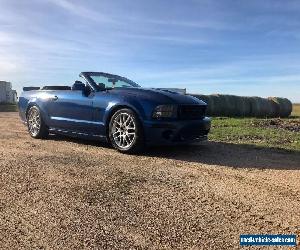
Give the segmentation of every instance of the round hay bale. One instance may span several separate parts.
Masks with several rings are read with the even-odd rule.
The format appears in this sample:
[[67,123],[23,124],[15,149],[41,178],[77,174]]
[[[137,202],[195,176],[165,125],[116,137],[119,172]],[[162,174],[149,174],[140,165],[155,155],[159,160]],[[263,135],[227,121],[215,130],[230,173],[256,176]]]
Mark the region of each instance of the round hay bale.
[[224,95],[217,94],[213,94],[208,98],[210,98],[212,105],[212,115],[215,116],[226,116],[226,101]]
[[214,116],[244,117],[282,117],[286,117],[290,115],[292,110],[292,104],[287,98],[270,97],[267,99],[259,97],[244,97],[240,96],[228,95],[217,94],[207,95],[195,94],[193,96],[207,103],[207,115]]
[[207,95],[206,97],[205,95],[207,106],[208,104],[207,109],[207,115],[212,116],[213,112],[213,104],[214,106],[213,100],[210,95]]
[[276,107],[269,99],[265,98],[263,98],[264,102],[264,106],[266,114],[264,115],[267,117],[276,117],[276,112],[277,114]]
[[258,108],[257,105],[258,105],[256,101],[256,98],[254,97],[248,97],[250,104],[250,115],[251,117],[255,117],[258,112]]
[[252,97],[250,98],[251,110],[251,116],[254,117],[262,117],[266,116],[266,112],[267,113],[264,107],[264,103],[263,98],[257,97]]
[[237,109],[238,107],[237,98],[238,100],[237,96],[231,95],[223,95],[224,103],[225,113],[224,115],[231,117],[238,116],[239,114],[238,110]]
[[251,115],[251,98],[247,97],[240,97],[239,100],[238,108],[240,113],[240,116],[245,117],[250,117]]
[[270,117],[275,118],[273,117],[278,117],[279,111],[279,107],[277,103],[276,103],[272,100],[268,98],[269,99],[265,99],[268,101],[268,112],[267,116]]
[[251,109],[250,102],[250,101],[248,97],[238,96],[234,96],[235,109],[234,116],[243,117],[250,116]]
[[205,97],[208,98],[209,107],[208,111],[209,115],[216,116],[227,116],[231,117],[244,116],[250,116],[251,106],[250,108],[250,103],[247,98],[238,96],[230,95],[213,94]]
[[279,116],[280,111],[280,107],[278,103],[272,99],[274,98],[272,97],[268,97],[268,99],[272,106],[274,111],[274,116],[272,117],[279,117],[280,115]]
[[271,100],[277,104],[279,108],[279,112],[278,113],[279,117],[287,117],[291,114],[292,110],[292,105],[291,101],[286,98],[274,97],[270,97],[267,99]]
[[251,97],[250,101],[251,105],[251,116],[256,117],[274,117],[276,114],[276,107],[267,99],[259,97]]

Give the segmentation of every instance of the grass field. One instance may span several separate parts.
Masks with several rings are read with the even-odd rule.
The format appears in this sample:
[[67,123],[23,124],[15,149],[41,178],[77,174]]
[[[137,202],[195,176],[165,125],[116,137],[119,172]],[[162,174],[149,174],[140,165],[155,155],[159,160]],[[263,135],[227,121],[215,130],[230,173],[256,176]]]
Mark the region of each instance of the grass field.
[[[213,118],[212,129],[209,138],[210,140],[218,142],[225,142],[239,144],[246,144],[255,145],[259,147],[282,148],[282,149],[293,150],[300,152],[300,133],[297,129],[299,130],[300,124],[300,120],[299,118],[279,120],[280,121],[279,126],[273,125],[269,125],[277,122],[278,120],[274,119],[270,120],[257,119],[249,118],[242,119],[236,118]],[[295,128],[295,131],[289,129],[291,126],[291,129]]]
[[216,142],[224,142],[238,144],[248,144],[260,147],[275,148],[285,149],[300,152],[300,104],[293,104],[293,112],[291,118],[279,119],[268,119],[246,118],[213,118],[212,124],[212,128],[209,139]]

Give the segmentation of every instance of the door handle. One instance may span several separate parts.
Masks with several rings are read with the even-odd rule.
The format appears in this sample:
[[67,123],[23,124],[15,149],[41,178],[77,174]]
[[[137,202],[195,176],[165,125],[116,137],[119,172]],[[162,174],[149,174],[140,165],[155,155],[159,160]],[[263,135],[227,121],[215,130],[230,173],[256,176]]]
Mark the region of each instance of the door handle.
[[55,101],[58,100],[58,96],[54,96],[50,98],[51,101]]

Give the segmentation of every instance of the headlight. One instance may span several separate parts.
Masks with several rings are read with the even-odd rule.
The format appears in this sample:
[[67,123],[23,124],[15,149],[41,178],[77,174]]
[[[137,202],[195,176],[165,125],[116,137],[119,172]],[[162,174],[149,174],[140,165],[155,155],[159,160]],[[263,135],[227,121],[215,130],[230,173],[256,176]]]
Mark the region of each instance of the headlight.
[[154,110],[152,117],[157,119],[162,118],[171,118],[176,116],[176,106],[172,105],[158,105]]

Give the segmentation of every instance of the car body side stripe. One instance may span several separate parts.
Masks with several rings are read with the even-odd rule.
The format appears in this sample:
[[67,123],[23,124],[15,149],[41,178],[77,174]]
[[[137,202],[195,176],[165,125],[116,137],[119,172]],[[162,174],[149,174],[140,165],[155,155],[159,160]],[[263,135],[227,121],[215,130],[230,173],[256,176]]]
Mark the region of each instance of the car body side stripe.
[[52,120],[67,121],[71,122],[84,123],[96,124],[100,125],[104,125],[104,123],[103,122],[99,122],[84,120],[73,119],[69,118],[59,117],[51,117]]

